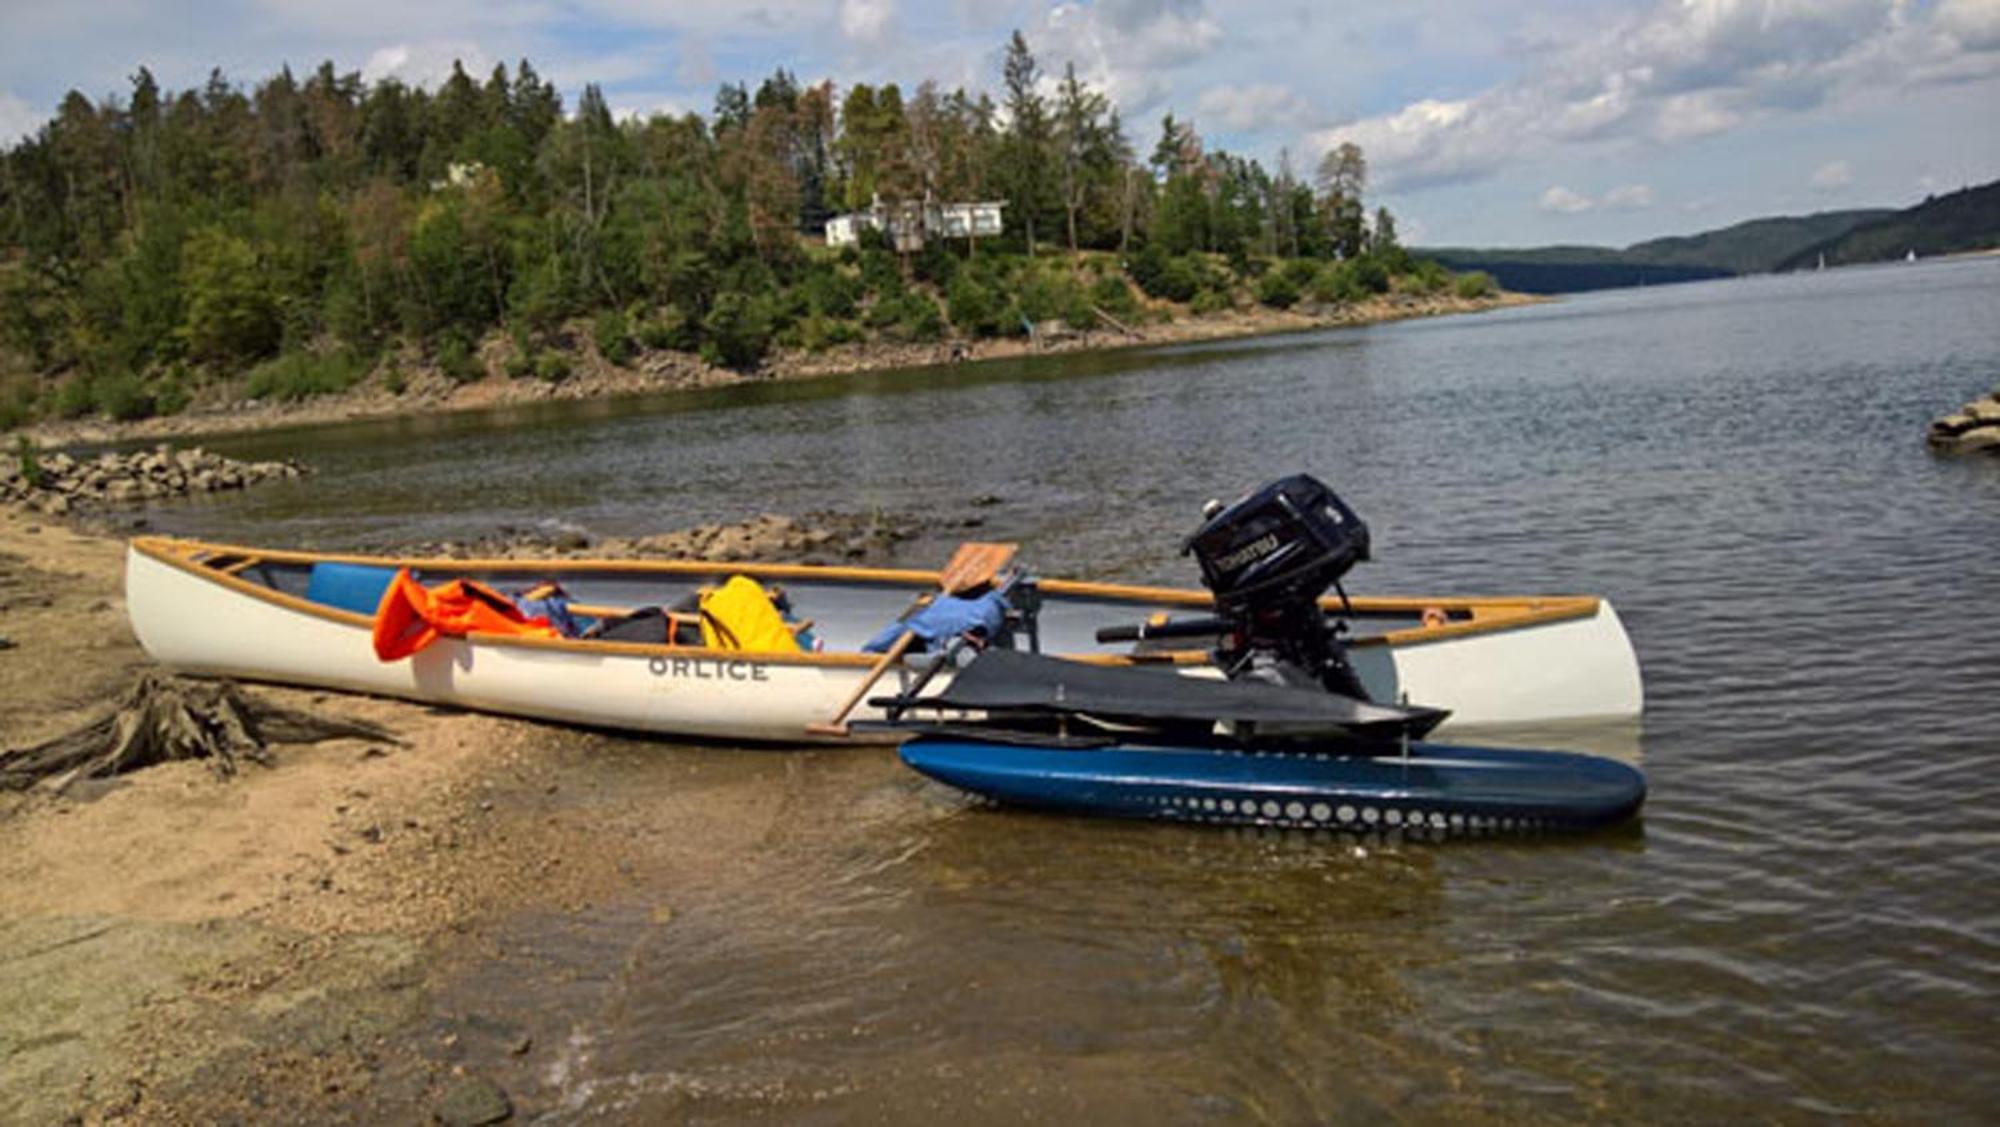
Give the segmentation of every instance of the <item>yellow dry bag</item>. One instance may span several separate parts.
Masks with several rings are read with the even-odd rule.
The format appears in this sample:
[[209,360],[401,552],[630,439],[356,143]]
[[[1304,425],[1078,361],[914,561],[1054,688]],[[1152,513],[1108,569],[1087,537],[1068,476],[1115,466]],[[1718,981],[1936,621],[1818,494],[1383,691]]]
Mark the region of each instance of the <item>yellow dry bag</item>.
[[750,652],[781,653],[801,653],[801,646],[762,585],[746,576],[732,577],[718,589],[702,591],[699,598],[702,641],[709,648]]

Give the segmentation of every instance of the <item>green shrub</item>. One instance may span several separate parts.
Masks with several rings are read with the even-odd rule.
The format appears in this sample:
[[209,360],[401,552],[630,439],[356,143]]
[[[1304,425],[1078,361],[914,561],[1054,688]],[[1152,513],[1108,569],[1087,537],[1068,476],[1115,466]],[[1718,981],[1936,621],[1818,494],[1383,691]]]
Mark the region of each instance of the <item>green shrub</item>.
[[1454,282],[1454,290],[1458,297],[1469,300],[1487,298],[1497,295],[1498,289],[1492,277],[1483,271],[1471,271],[1457,276]]
[[828,345],[843,345],[863,340],[864,332],[858,324],[850,320],[826,319],[825,324],[826,341]]
[[896,322],[900,314],[900,294],[893,296],[884,296],[875,298],[862,314],[861,321],[866,327],[876,330],[885,330]]
[[[400,366],[390,365],[383,375],[383,386],[390,394],[400,396],[407,389],[407,378]],[[510,358],[509,365],[513,364]]]
[[25,386],[0,398],[0,430],[7,430],[24,425],[34,417],[34,398],[31,390]]
[[367,365],[348,349],[340,349],[328,353],[298,352],[285,354],[258,365],[249,372],[245,393],[254,398],[296,401],[319,395],[335,393],[349,388],[365,374]]
[[1364,292],[1371,294],[1381,294],[1389,291],[1391,278],[1388,269],[1378,258],[1368,255],[1362,255],[1343,264],[1351,271],[1355,282]]
[[1430,295],[1443,292],[1451,286],[1451,273],[1437,262],[1426,259],[1417,261],[1403,277],[1403,287],[1408,292],[1423,295]]
[[804,283],[805,296],[812,311],[829,318],[850,319],[854,317],[862,292],[862,284],[857,280],[835,269],[821,269],[813,272]]
[[559,350],[551,348],[542,350],[537,356],[534,362],[534,375],[550,384],[561,383],[571,375],[572,368],[568,356]]
[[67,419],[79,418],[93,410],[95,403],[89,381],[80,374],[73,374],[57,387],[52,407],[59,417]]
[[1324,304],[1345,304],[1360,301],[1367,296],[1366,291],[1359,285],[1347,263],[1339,262],[1327,262],[1317,270],[1307,290],[1313,299]]
[[924,249],[914,258],[913,267],[916,278],[940,287],[947,286],[961,268],[960,258],[945,247],[943,241],[934,239],[926,242]]
[[1298,287],[1283,270],[1273,270],[1265,273],[1256,286],[1255,291],[1258,302],[1273,308],[1286,309],[1297,303],[1301,296]]
[[1038,323],[1059,318],[1065,318],[1082,304],[1088,306],[1082,288],[1066,274],[1049,275],[1043,274],[1032,278],[1020,293],[1019,300],[1023,313],[1031,320]]
[[677,305],[669,304],[660,310],[656,316],[643,324],[640,329],[641,342],[649,349],[668,349],[687,352],[694,352],[699,346],[699,325]]
[[27,434],[17,434],[15,442],[15,453],[21,476],[33,487],[40,488],[47,484],[47,476],[39,457],[40,451],[38,446]]
[[960,332],[974,336],[991,336],[999,333],[1000,304],[992,290],[980,283],[971,270],[959,272],[947,290],[948,311],[951,322]]
[[153,398],[138,376],[128,373],[117,373],[100,377],[92,381],[92,394],[97,407],[110,419],[128,421],[150,417],[156,412]]
[[1090,302],[1121,318],[1136,314],[1139,309],[1138,303],[1130,287],[1123,278],[1114,274],[1107,274],[1096,281],[1089,289],[1088,298]]
[[440,334],[435,349],[435,360],[440,370],[455,383],[462,384],[479,381],[486,374],[483,366],[475,354],[472,344],[462,331],[452,329]]
[[1072,295],[1062,312],[1062,320],[1073,329],[1084,331],[1097,327],[1099,320],[1096,308],[1089,295],[1079,287]]
[[1126,271],[1143,292],[1153,296],[1170,258],[1164,249],[1157,243],[1149,243],[1126,262]]
[[160,374],[153,383],[150,391],[156,413],[163,415],[175,415],[184,411],[192,400],[192,377],[185,365],[177,361]]
[[1196,294],[1190,305],[1191,311],[1199,315],[1207,315],[1229,311],[1233,306],[1233,302],[1227,293],[1218,289],[1204,289]]
[[1148,296],[1178,302],[1189,302],[1203,288],[1206,271],[1198,259],[1191,255],[1170,258],[1155,244],[1142,252],[1131,272],[1134,280]]
[[703,324],[702,356],[711,364],[741,370],[754,367],[768,351],[772,334],[769,317],[760,302],[739,293],[723,293],[717,297]]
[[776,290],[759,298],[769,319],[774,335],[793,326],[812,314],[813,310],[809,297],[802,287],[794,286]]
[[903,278],[893,253],[880,247],[871,247],[862,252],[860,263],[861,278],[866,287],[881,296],[903,289]]
[[862,330],[854,322],[821,316],[815,313],[807,316],[790,329],[784,336],[786,343],[817,353],[831,347],[854,342],[862,338]]
[[1006,337],[1019,337],[1029,335],[1029,325],[1025,316],[1017,301],[1010,299],[1002,306],[998,315],[995,319],[995,335]]
[[517,272],[509,289],[508,300],[509,320],[524,328],[539,332],[554,331],[568,314],[573,303],[569,285],[559,259],[553,256],[543,262]]
[[632,358],[633,352],[629,323],[624,313],[616,310],[601,311],[593,320],[593,339],[601,356],[609,363],[620,366],[628,364]]
[[946,328],[945,321],[935,301],[924,294],[912,291],[906,293],[900,303],[902,307],[893,333],[902,339],[917,342],[934,341],[943,338]]

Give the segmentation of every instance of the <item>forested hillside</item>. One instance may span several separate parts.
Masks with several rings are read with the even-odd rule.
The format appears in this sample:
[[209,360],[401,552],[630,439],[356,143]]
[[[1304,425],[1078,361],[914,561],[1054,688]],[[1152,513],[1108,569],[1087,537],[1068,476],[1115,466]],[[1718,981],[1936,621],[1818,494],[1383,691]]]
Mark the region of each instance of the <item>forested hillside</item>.
[[[1018,33],[1008,47],[998,95],[936,86],[803,85],[782,69],[755,85],[722,85],[711,114],[619,120],[594,86],[570,108],[527,60],[479,79],[458,68],[434,91],[321,66],[301,78],[288,69],[245,88],[216,72],[201,89],[166,90],[142,67],[127,97],[97,102],[71,92],[53,120],[0,159],[0,425],[42,415],[144,416],[224,394],[297,398],[376,378],[397,389],[404,366],[428,364],[461,381],[505,374],[561,381],[583,350],[618,365],[643,348],[697,351],[714,364],[753,368],[771,347],[817,349],[862,339],[921,340],[1025,333],[1035,323],[1175,316],[1246,303],[1349,302],[1393,288],[1430,293],[1453,283],[1440,267],[1408,259],[1386,211],[1367,216],[1365,157],[1351,145],[1328,153],[1311,178],[1206,147],[1192,125],[1168,115],[1142,150],[1109,100],[1068,73],[1049,83]],[[1006,235],[974,244],[931,241],[920,253],[895,255],[883,241],[831,253],[818,238],[827,217],[870,202],[1006,200]]]
[[1888,209],[1861,209],[1752,220],[1693,235],[1654,239],[1622,248],[1587,246],[1558,246],[1514,249],[1428,248],[1420,252],[1456,269],[1476,269],[1490,272],[1502,286],[1523,292],[1552,293],[1697,280],[1779,270],[1808,249],[1861,225],[1895,213]]
[[1829,266],[1900,259],[1910,253],[1925,256],[2000,248],[2000,180],[1993,183],[1931,198],[1905,211],[1889,213],[1799,252],[1783,266],[1792,270],[1816,264],[1822,255]]
[[1730,276],[1731,271],[1718,267],[1632,261],[1622,250],[1600,247],[1539,247],[1514,249],[1426,248],[1413,252],[1453,270],[1479,271],[1491,276],[1499,286],[1521,293],[1555,294],[1701,280]]
[[1660,238],[1632,245],[1623,252],[1633,260],[1654,264],[1714,267],[1736,274],[1766,273],[1777,269],[1808,247],[1838,236],[1859,225],[1894,213],[1889,209],[1856,209],[1799,216],[1756,219],[1690,236]]

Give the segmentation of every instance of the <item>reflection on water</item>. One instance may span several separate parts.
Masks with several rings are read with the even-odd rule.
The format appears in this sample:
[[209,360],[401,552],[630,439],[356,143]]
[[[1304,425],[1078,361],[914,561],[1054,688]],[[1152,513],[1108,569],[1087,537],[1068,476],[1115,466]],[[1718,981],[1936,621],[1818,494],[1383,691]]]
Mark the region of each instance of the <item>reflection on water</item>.
[[[297,486],[157,511],[157,525],[254,541],[362,545],[549,518],[612,534],[772,510],[881,507],[957,519],[973,496],[999,495],[979,536],[1016,539],[1045,572],[1185,583],[1193,574],[1175,548],[1204,498],[1302,467],[1328,478],[1374,526],[1377,559],[1353,574],[1357,591],[1602,592],[1615,601],[1641,653],[1650,705],[1642,732],[1586,739],[1642,756],[1652,787],[1642,834],[1433,847],[1048,818],[970,806],[874,752],[736,755],[612,741],[599,770],[633,797],[669,920],[636,903],[505,926],[533,954],[466,970],[461,1000],[503,999],[549,1027],[527,1098],[584,1115],[916,1119],[949,1114],[1309,1121],[1343,1118],[1985,1118],[2000,1101],[2000,921],[1993,904],[2000,829],[1993,695],[1999,677],[2000,463],[1934,460],[1920,442],[1926,420],[2000,381],[2000,262],[1987,261],[1626,291],[1487,316],[1255,342],[740,388],[651,404],[594,404],[228,440],[230,453],[305,456],[322,472]],[[961,531],[943,524],[909,557],[940,560]]]

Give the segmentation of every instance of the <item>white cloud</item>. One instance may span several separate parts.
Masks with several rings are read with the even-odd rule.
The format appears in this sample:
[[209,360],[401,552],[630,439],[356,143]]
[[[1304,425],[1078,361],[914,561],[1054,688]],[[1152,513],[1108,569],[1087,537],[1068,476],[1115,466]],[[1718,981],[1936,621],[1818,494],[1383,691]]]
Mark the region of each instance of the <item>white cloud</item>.
[[382,47],[373,52],[361,68],[363,79],[371,83],[390,76],[412,86],[434,87],[450,76],[454,62],[462,64],[467,73],[482,81],[494,63],[477,44],[464,41],[428,41],[415,44],[399,43]]
[[1611,142],[1672,145],[1736,129],[1763,116],[1813,111],[1843,92],[1975,80],[2000,75],[2000,0],[1942,0],[1928,7],[1909,0],[1654,0],[1647,10],[1559,47],[1530,54],[1521,75],[1451,102],[1428,98],[1313,135],[1314,152],[1351,140],[1365,148],[1379,184],[1391,190],[1477,180],[1517,161],[1544,159],[1551,148]]
[[894,0],[842,0],[839,9],[839,22],[842,32],[848,39],[861,43],[878,43],[887,31],[894,14]]
[[1282,126],[1296,127],[1308,124],[1316,115],[1313,107],[1307,100],[1288,87],[1272,84],[1255,84],[1242,86],[1217,86],[1206,89],[1196,103],[1197,123],[1203,125],[1215,124],[1232,131],[1260,131]]
[[10,146],[19,140],[33,135],[46,120],[46,115],[39,112],[25,100],[8,91],[0,90],[0,145]]
[[1660,140],[1670,142],[1690,140],[1727,131],[1741,121],[1740,115],[1726,107],[1722,98],[1714,90],[1679,94],[1668,97],[1659,105],[1653,128],[1654,135]]
[[1653,190],[1649,185],[1639,184],[1627,184],[1612,188],[1603,198],[1600,204],[1607,209],[1618,210],[1642,210],[1652,206],[1654,202]]
[[1554,185],[1545,190],[1540,198],[1539,207],[1545,212],[1560,214],[1576,214],[1592,210],[1596,205],[1592,199],[1560,185]]
[[1111,0],[1095,4],[1056,3],[1036,26],[1024,33],[1048,74],[1059,74],[1066,64],[1073,64],[1082,80],[1106,93],[1128,117],[1148,112],[1167,95],[1167,73],[1211,54],[1225,38],[1221,25],[1208,15],[1199,0]]
[[1654,193],[1649,185],[1633,183],[1614,187],[1598,198],[1580,193],[1562,185],[1554,185],[1545,190],[1539,198],[1538,205],[1543,212],[1562,215],[1578,214],[1595,210],[1612,211],[1630,211],[1648,209],[1654,204]]
[[1834,160],[1821,165],[1813,173],[1810,178],[1811,187],[1819,191],[1835,191],[1851,184],[1853,177],[1852,168],[1847,160]]
[[1963,48],[1971,50],[2000,50],[2000,0],[1940,0],[1934,13],[1934,22],[1940,33],[1951,37]]

